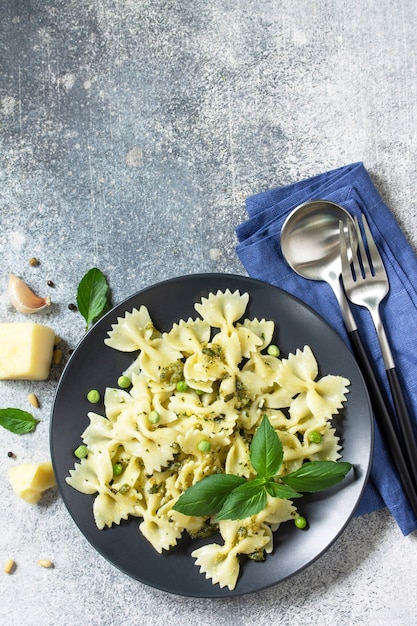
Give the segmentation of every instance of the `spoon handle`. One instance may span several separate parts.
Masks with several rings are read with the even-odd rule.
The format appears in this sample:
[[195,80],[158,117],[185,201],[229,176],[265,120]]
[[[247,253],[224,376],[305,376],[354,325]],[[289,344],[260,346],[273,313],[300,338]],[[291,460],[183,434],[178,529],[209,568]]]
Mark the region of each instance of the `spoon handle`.
[[417,492],[415,487],[406,462],[404,456],[397,432],[394,426],[395,420],[389,407],[387,399],[384,396],[370,360],[359,334],[358,330],[347,331],[357,360],[365,380],[370,396],[374,411],[375,418],[379,425],[389,452],[390,451],[392,459],[404,488],[413,511],[417,516]]

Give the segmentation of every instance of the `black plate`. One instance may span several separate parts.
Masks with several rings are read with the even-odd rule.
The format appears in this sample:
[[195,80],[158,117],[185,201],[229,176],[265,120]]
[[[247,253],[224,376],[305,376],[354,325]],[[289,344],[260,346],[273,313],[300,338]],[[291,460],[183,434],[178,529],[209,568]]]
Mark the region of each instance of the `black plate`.
[[[359,501],[366,483],[371,461],[373,436],[370,404],[361,374],[350,352],[342,340],[324,320],[298,299],[271,285],[241,276],[218,274],[203,274],[182,277],[166,281],[146,289],[127,299],[109,312],[90,329],[72,355],[59,382],[54,403],[51,426],[51,454],[59,490],[71,515],[83,534],[99,553],[126,574],[148,585],[174,594],[197,597],[222,597],[242,595],[269,587],[299,572],[312,563],[332,544],[346,526]],[[356,466],[340,486],[302,499],[296,503],[300,511],[309,521],[309,530],[299,531],[291,522],[283,523],[274,536],[274,552],[262,563],[242,560],[241,573],[234,592],[215,585],[202,574],[189,553],[204,542],[212,542],[213,538],[195,541],[186,538],[176,547],[163,555],[158,554],[138,530],[139,518],[134,518],[110,529],[98,530],[93,519],[92,508],[93,497],[79,493],[64,482],[74,464],[73,450],[81,443],[80,435],[89,423],[87,412],[93,409],[84,396],[91,387],[104,391],[106,386],[115,387],[118,376],[132,362],[133,354],[115,351],[104,344],[107,333],[120,316],[140,305],[146,305],[156,326],[163,331],[169,330],[173,322],[197,316],[193,304],[211,292],[227,289],[250,293],[250,301],[244,317],[272,319],[276,324],[276,342],[284,356],[309,344],[320,365],[320,376],[329,373],[346,376],[351,382],[347,406],[333,421],[343,445],[343,458]],[[104,415],[102,405],[93,408]]]

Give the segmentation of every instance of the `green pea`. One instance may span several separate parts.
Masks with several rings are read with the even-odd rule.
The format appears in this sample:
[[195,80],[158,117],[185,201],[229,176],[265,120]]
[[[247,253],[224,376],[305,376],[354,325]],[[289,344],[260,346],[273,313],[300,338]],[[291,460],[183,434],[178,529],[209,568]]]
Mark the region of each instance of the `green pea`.
[[279,347],[273,344],[270,344],[267,349],[268,356],[269,355],[275,357],[279,357],[280,353]]
[[87,457],[88,451],[87,446],[84,445],[80,445],[74,450],[74,454],[77,458],[81,459]]
[[152,410],[148,415],[148,419],[152,424],[156,424],[159,423],[160,419],[160,415],[158,411],[154,410]]
[[131,381],[127,376],[123,375],[119,377],[117,382],[119,387],[123,389],[124,389],[128,388],[131,384]]
[[184,380],[180,380],[176,385],[176,390],[180,392],[184,392],[188,390],[189,387],[188,386],[187,382]]
[[202,452],[208,452],[211,450],[212,446],[211,442],[203,439],[204,440],[200,440],[198,444],[198,449]]
[[302,529],[306,528],[307,524],[307,522],[306,518],[300,515],[294,519],[294,523],[297,528]]
[[318,444],[320,443],[322,439],[322,435],[317,431],[311,431],[308,436],[308,441],[311,443]]
[[123,469],[123,467],[122,463],[116,462],[118,463],[113,464],[113,474],[114,476],[118,476],[122,473]]
[[98,390],[94,389],[91,389],[87,394],[87,400],[91,403],[95,404],[95,403],[99,402],[100,398],[100,394]]

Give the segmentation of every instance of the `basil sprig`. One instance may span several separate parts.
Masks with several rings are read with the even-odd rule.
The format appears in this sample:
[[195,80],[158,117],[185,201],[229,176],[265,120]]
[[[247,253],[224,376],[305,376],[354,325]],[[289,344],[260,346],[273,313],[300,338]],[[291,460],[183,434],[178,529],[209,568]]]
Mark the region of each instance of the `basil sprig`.
[[283,448],[282,443],[266,415],[265,415],[251,442],[250,451],[250,460],[257,477],[250,480],[240,476],[229,474],[215,474],[205,477],[186,490],[177,501],[173,509],[188,516],[215,516],[215,521],[244,519],[260,512],[267,506],[267,494],[274,497],[291,500],[302,497],[302,492],[314,493],[336,485],[343,479],[353,466],[347,462],[325,461],[305,462],[299,469],[287,475],[277,476],[283,461]]
[[110,304],[109,297],[109,285],[103,273],[97,268],[91,268],[83,277],[80,282],[77,289],[77,306],[79,311],[86,321],[86,330],[108,310]]
[[24,434],[34,430],[39,422],[29,413],[20,409],[14,408],[6,408],[4,409],[0,409],[0,425],[10,431],[16,434]]

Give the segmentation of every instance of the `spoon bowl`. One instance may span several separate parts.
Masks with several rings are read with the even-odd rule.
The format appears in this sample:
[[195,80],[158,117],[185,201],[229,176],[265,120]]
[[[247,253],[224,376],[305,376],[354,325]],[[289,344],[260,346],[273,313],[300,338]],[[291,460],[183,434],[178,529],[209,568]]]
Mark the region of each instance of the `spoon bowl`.
[[340,250],[340,233],[342,228],[353,232],[354,221],[350,213],[338,204],[323,200],[307,201],[295,208],[286,219],[281,230],[281,248],[285,259],[292,269],[301,276],[307,279],[327,282],[333,291],[341,310],[348,333],[358,330],[340,281],[342,266]]
[[281,229],[281,246],[284,257],[293,270],[306,279],[323,281],[332,283],[341,276],[340,238],[340,221],[343,225],[343,229],[347,229],[349,223],[353,226],[354,222],[351,216],[344,208],[337,204],[329,201],[319,200],[304,203],[295,208],[286,219]]

